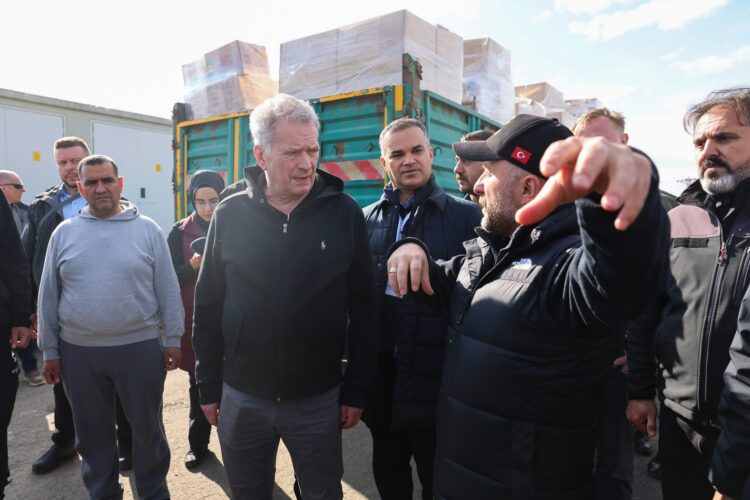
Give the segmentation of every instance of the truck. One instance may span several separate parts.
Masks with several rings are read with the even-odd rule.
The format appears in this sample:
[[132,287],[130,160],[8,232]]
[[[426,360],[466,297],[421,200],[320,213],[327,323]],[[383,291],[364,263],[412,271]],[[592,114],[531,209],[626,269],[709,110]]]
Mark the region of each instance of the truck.
[[[501,124],[467,107],[462,106],[433,92],[420,89],[421,66],[418,60],[409,54],[402,54],[403,83],[361,90],[309,100],[320,120],[320,152],[318,168],[343,179],[345,192],[352,196],[362,207],[378,200],[388,180],[380,161],[379,136],[383,128],[395,119],[407,116],[419,119],[425,124],[434,151],[433,170],[437,184],[453,195],[461,196],[453,172],[455,160],[451,145],[464,134],[478,129],[499,130]],[[198,170],[206,169],[218,172],[228,185],[242,179],[244,167],[254,165],[253,142],[249,127],[249,111],[190,121],[186,120],[185,103],[176,103],[173,109],[173,139],[174,161],[173,181],[175,216],[176,221],[188,216],[193,209],[188,196],[191,175]]]

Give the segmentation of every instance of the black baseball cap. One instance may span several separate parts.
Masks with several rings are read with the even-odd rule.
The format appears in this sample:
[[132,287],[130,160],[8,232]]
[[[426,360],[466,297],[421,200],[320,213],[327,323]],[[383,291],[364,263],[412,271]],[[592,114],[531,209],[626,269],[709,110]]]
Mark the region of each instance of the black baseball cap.
[[453,143],[452,148],[458,157],[471,161],[485,161],[506,160],[531,173],[541,177],[539,166],[541,158],[549,145],[556,141],[564,139],[573,135],[571,131],[556,119],[545,118],[526,114],[521,114],[512,119],[498,131],[485,141],[469,141]]

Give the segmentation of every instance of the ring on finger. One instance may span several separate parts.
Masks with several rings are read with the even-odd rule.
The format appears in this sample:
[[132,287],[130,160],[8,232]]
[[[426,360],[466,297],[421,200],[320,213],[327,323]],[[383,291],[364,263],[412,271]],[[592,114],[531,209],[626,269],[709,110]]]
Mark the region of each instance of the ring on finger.
[[389,269],[389,273],[395,273],[397,272],[397,268],[396,267],[392,267]]

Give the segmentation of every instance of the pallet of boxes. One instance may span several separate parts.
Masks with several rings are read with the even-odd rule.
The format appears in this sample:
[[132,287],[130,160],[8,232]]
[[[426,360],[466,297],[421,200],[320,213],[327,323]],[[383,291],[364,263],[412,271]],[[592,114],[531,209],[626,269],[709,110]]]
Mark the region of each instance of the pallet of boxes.
[[373,88],[403,84],[402,54],[407,53],[418,59],[422,67],[421,89],[434,92],[460,104],[462,97],[462,87],[463,43],[462,38],[444,27],[430,23],[405,10],[395,12],[313,35],[282,43],[280,50],[280,65],[279,82],[280,92],[289,94],[301,99],[313,99]]
[[201,58],[182,67],[185,91],[186,115],[189,121],[249,111],[265,100],[278,92],[278,85],[271,77],[265,47],[240,41],[234,41],[226,45],[207,53]]

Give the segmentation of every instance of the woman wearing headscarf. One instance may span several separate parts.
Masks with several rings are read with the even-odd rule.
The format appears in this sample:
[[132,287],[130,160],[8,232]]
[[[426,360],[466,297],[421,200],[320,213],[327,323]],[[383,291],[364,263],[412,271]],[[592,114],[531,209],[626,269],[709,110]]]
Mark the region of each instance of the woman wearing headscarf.
[[190,385],[189,391],[190,399],[189,426],[188,439],[190,448],[185,457],[185,467],[190,468],[198,467],[207,454],[211,428],[200,407],[198,389],[195,377],[195,357],[191,340],[194,297],[196,280],[203,256],[195,252],[190,244],[197,239],[205,237],[214,211],[220,200],[220,194],[225,185],[223,179],[218,173],[207,170],[200,170],[192,176],[189,194],[194,210],[189,216],[174,225],[168,237],[168,244],[180,287],[185,313],[185,331],[181,339],[182,356],[180,368],[188,372]]

